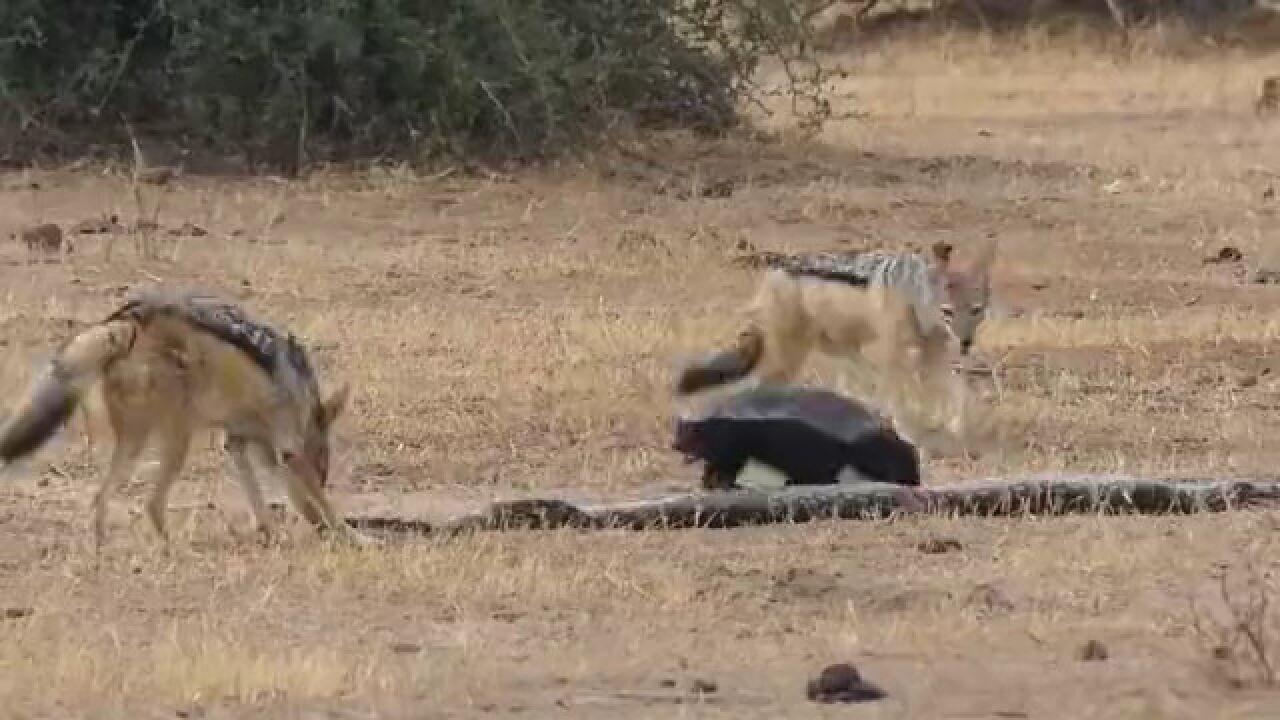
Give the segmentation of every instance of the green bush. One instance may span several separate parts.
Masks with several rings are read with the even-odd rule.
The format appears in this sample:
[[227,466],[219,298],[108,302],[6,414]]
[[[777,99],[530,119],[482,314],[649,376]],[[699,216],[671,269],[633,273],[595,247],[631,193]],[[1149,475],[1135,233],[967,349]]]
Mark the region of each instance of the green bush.
[[0,5],[0,129],[11,139],[119,137],[121,116],[155,136],[193,147],[242,151],[257,160],[288,167],[303,160],[387,156],[415,159],[442,154],[480,154],[521,158],[539,157],[621,122],[650,126],[676,125],[718,132],[736,123],[742,102],[761,94],[750,82],[759,60],[773,55],[793,71],[790,92],[809,101],[802,112],[816,120],[828,111],[821,101],[822,68],[813,58],[808,40],[813,14],[833,0],[274,0],[8,0]]

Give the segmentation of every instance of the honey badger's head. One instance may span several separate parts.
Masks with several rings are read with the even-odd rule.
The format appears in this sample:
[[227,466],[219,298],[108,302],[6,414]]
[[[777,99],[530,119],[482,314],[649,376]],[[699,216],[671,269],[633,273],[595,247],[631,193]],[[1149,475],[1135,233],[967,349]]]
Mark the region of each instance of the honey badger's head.
[[695,462],[702,457],[705,450],[705,443],[701,436],[699,423],[678,417],[674,423],[674,437],[671,448],[676,451],[683,453],[686,465]]

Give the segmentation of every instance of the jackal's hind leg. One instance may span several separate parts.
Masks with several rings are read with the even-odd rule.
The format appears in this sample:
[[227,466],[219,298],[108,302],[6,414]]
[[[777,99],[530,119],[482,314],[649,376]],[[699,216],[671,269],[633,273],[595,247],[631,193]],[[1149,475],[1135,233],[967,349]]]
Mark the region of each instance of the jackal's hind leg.
[[100,553],[105,537],[107,507],[110,496],[126,483],[135,471],[138,460],[145,445],[146,435],[138,433],[134,434],[116,432],[117,439],[108,470],[100,486],[91,503],[92,520],[95,554]]
[[811,330],[797,314],[780,309],[774,310],[770,308],[761,317],[759,358],[755,370],[755,376],[759,384],[779,385],[792,383],[803,369],[817,343],[816,338]]
[[751,312],[759,337],[759,358],[755,370],[755,376],[760,384],[786,384],[792,382],[800,373],[818,341],[813,318],[806,313],[801,304],[801,295],[795,283],[778,275],[770,275],[762,285],[754,300]]
[[756,374],[759,384],[780,385],[792,383],[799,375],[810,355],[810,343],[806,340],[799,340],[792,343],[766,348]]
[[191,434],[187,426],[174,422],[161,431],[159,448],[160,458],[155,473],[154,485],[150,496],[146,504],[146,513],[153,527],[162,540],[167,543],[169,538],[166,529],[166,517],[169,493],[185,463],[190,444]]

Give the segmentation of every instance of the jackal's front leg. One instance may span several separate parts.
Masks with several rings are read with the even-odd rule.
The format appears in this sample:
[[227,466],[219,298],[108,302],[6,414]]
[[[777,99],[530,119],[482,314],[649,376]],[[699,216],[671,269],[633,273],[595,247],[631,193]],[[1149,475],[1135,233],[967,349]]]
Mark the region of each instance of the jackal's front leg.
[[327,528],[345,541],[358,545],[378,544],[376,540],[357,531],[340,515],[333,508],[320,485],[316,482],[314,473],[304,462],[292,455],[286,462],[286,488],[293,505],[313,527],[320,529]]
[[230,456],[236,476],[245,494],[252,512],[257,531],[264,541],[270,541],[274,534],[274,524],[264,499],[261,486],[248,456],[250,441],[240,436],[228,435],[224,443],[224,447]]

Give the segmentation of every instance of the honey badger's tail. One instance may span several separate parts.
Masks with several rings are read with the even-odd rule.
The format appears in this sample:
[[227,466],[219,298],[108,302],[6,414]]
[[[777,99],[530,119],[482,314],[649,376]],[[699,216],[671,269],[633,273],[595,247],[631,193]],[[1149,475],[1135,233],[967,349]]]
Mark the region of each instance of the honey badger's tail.
[[112,361],[128,353],[132,349],[138,327],[128,319],[113,319],[87,329],[63,345],[30,387],[26,397],[0,428],[0,467],[31,454],[44,445],[71,416],[86,390],[94,384]]

